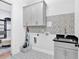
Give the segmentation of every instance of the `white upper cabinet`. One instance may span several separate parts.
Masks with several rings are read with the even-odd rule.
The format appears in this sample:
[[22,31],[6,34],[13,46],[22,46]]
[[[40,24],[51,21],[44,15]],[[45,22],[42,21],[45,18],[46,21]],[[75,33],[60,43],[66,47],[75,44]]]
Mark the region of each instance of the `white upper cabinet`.
[[23,11],[23,20],[24,24],[23,22],[24,26],[42,26],[46,25],[46,3],[44,1],[40,1],[38,2],[37,2],[30,4],[26,6],[24,6]]

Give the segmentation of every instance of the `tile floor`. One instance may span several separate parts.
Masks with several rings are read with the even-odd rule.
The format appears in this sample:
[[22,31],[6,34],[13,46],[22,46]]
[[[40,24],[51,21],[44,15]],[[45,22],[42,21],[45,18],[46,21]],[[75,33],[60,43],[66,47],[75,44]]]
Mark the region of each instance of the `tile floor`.
[[33,50],[32,50],[25,52],[21,52],[17,54],[16,55],[9,58],[7,59],[52,59],[53,56],[40,52]]
[[11,56],[11,48],[1,48],[0,46],[0,59],[5,59]]
[[11,56],[11,52],[7,52],[5,53],[4,53],[0,55],[0,59],[5,59]]
[[2,55],[4,53],[11,51],[11,48],[0,48],[0,55]]

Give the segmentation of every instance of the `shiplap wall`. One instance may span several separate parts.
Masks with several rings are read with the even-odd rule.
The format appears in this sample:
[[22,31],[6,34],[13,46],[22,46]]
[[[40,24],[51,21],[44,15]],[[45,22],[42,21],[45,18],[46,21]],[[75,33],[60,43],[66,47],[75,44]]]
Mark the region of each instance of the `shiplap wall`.
[[29,27],[30,31],[30,32],[37,33],[46,32],[44,31],[49,32],[53,34],[61,33],[62,34],[66,33],[67,34],[74,34],[74,13],[70,13],[68,14],[63,14],[59,15],[49,16],[47,18],[47,22],[52,22],[52,26],[50,27],[44,27],[38,26],[40,27],[33,26],[35,27]]

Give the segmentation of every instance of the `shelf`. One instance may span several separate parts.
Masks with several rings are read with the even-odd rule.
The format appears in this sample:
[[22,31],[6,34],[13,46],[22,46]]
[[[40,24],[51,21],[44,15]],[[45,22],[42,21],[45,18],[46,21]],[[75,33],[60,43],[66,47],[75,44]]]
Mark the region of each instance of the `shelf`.
[[11,29],[7,29],[7,31],[11,31]]
[[7,36],[7,32],[6,31],[7,27],[6,23],[7,25],[6,20],[0,19],[0,39],[5,39]]
[[4,26],[4,24],[0,24],[0,26]]

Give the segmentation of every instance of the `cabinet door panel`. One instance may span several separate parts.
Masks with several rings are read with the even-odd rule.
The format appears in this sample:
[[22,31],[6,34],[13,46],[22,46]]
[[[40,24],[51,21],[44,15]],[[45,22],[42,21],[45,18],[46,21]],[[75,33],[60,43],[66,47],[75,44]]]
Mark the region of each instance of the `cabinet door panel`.
[[32,10],[31,7],[25,7],[23,11],[25,11],[23,13],[24,23],[26,23],[26,25],[31,25],[32,14]]
[[75,53],[75,59],[78,59],[78,53]]
[[43,7],[42,3],[37,4],[33,5],[32,6],[32,21],[34,25],[39,25],[44,23],[42,23],[43,21],[43,12],[42,14],[43,8],[41,7]]
[[55,45],[55,51],[54,49],[55,56],[54,54],[54,59],[65,59],[65,52],[64,54],[65,49],[60,47],[56,47]]
[[78,56],[76,55],[78,55],[75,50],[67,49],[67,54],[66,59],[78,59]]
[[66,59],[75,59],[75,57],[73,53],[68,53],[66,57]]

